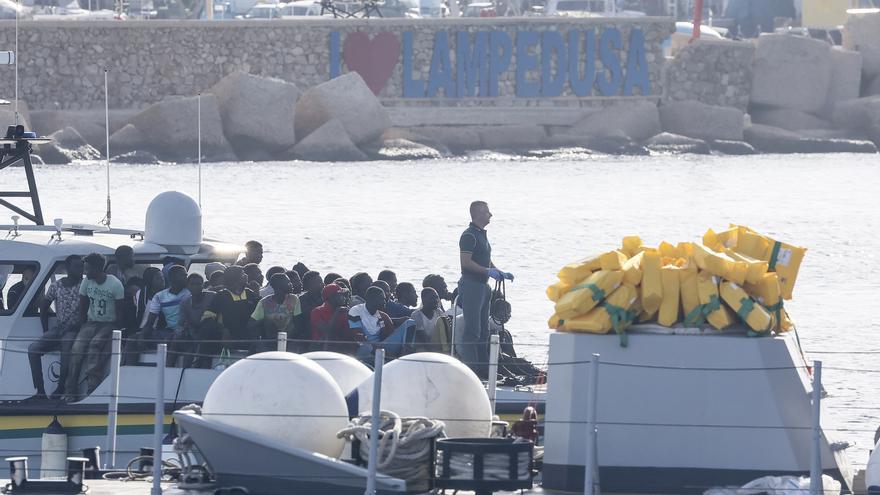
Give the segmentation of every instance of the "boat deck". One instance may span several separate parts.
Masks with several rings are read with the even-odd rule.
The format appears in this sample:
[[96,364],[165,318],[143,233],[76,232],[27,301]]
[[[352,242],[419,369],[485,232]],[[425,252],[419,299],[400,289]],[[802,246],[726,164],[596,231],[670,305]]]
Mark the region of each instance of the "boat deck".
[[[87,480],[88,495],[150,495],[152,483],[145,481],[119,481],[97,480]],[[203,490],[183,490],[175,487],[176,483],[162,483],[163,493],[167,495],[214,495],[214,488]],[[494,492],[498,494],[523,495],[567,495],[572,492],[563,492],[544,489],[540,487],[522,492],[518,491],[512,492]],[[864,487],[864,471],[860,470],[855,477],[855,495],[865,495],[866,491]],[[458,495],[473,495],[475,492],[465,491],[457,491]],[[606,492],[606,495],[636,495],[634,494],[612,493]],[[2,485],[6,484],[9,480],[2,480]],[[452,494],[452,489],[447,491]]]

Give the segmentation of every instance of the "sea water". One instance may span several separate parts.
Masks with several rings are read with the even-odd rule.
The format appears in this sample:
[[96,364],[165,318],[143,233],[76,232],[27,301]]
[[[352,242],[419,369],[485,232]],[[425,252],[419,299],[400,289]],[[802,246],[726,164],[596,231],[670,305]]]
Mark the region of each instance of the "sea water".
[[[299,260],[323,274],[334,271],[347,277],[360,270],[374,275],[386,267],[397,272],[399,280],[419,283],[427,273],[440,273],[453,289],[459,273],[458,237],[469,221],[468,204],[476,198],[487,201],[494,216],[488,228],[495,265],[517,277],[506,289],[514,314],[509,326],[522,354],[541,365],[546,361],[548,337],[546,322],[553,309],[543,292],[561,265],[593,253],[618,247],[623,235],[640,235],[646,244],[699,240],[707,228],[722,229],[730,223],[745,224],[777,239],[808,248],[791,302],[785,304],[796,323],[808,360],[822,359],[829,426],[839,430],[835,436],[855,444],[848,452],[853,465],[864,466],[880,417],[880,326],[878,288],[880,160],[874,155],[816,155],[601,157],[573,154],[540,160],[491,153],[441,161],[342,163],[203,163],[201,198],[206,236],[239,243],[255,238],[265,245],[264,269],[277,264],[289,268]],[[105,213],[105,168],[101,162],[36,167],[46,223],[60,217],[67,223],[98,223]],[[158,193],[172,188],[199,198],[197,165],[119,165],[111,166],[112,226],[142,228],[147,204]],[[0,173],[0,190],[17,190],[27,187],[20,169]]]

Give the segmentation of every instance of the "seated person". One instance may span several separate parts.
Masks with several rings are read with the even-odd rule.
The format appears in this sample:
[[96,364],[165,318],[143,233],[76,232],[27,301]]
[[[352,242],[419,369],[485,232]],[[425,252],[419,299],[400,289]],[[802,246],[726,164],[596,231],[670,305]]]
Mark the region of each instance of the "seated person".
[[423,279],[422,286],[424,289],[429,287],[434,289],[440,299],[440,310],[446,312],[445,308],[442,301],[446,300],[451,302],[454,299],[451,293],[449,292],[448,287],[443,277],[437,274],[430,274]]
[[[216,293],[209,290],[205,290],[204,279],[201,275],[194,273],[187,277],[187,286],[192,296],[181,303],[181,322],[186,338],[196,341],[196,345],[191,347],[197,352],[192,366],[199,368],[211,368],[211,356],[202,348],[203,344],[197,341],[209,338],[203,337],[202,326],[202,317],[210,306]],[[189,360],[185,360],[185,366]]]
[[[134,365],[138,363],[140,353],[147,348],[152,347],[157,343],[170,342],[170,346],[174,351],[181,350],[187,347],[183,337],[183,332],[181,322],[181,304],[192,296],[187,287],[187,271],[182,265],[172,265],[169,270],[169,288],[157,292],[150,300],[146,308],[147,319],[140,331],[126,344],[123,354],[123,365]],[[165,363],[169,366],[174,366],[179,356],[174,352],[168,352]],[[164,326],[157,325],[160,315],[164,320]]]
[[365,342],[359,346],[356,355],[359,359],[366,360],[372,355],[373,348],[378,345],[384,346],[391,356],[400,356],[403,350],[403,345],[406,341],[407,331],[411,326],[403,325],[396,329],[388,315],[381,310],[387,303],[384,291],[378,287],[369,287],[365,294],[365,303],[352,306],[348,313],[348,320],[350,329],[363,335]]
[[124,295],[123,285],[117,278],[104,272],[105,257],[97,253],[92,253],[84,258],[86,279],[81,282],[79,292],[80,300],[78,313],[81,321],[85,320],[81,327],[71,348],[70,362],[65,385],[65,398],[71,402],[79,399],[79,372],[83,369],[87,377],[87,393],[91,393],[100,383],[103,378],[104,361],[107,354],[103,349],[111,337],[113,330],[122,328],[122,303]]
[[246,252],[244,256],[234,264],[243,267],[249,264],[260,264],[263,258],[263,247],[261,243],[255,240],[251,240],[245,243]]
[[[44,382],[41,357],[48,352],[60,351],[60,370],[57,387],[50,398],[56,399],[63,395],[70,359],[70,351],[80,326],[79,305],[79,291],[83,276],[83,259],[77,255],[70,255],[65,260],[66,276],[51,283],[41,304],[40,317],[43,333],[39,339],[28,346],[28,355],[33,383],[36,390],[34,398],[47,399]],[[53,327],[49,328],[50,307],[54,302],[56,319]]]
[[251,263],[244,266],[243,270],[247,278],[247,287],[251,289],[254,293],[258,295],[262,287],[265,280],[259,265]]
[[353,306],[365,303],[365,294],[367,289],[373,285],[373,279],[369,274],[364,272],[358,272],[350,278],[349,285],[351,292],[351,303]]
[[306,334],[311,336],[311,314],[314,309],[320,306],[324,303],[322,292],[325,286],[319,273],[314,271],[309,271],[302,278],[304,292],[299,294],[303,321],[303,330]]
[[277,348],[275,344],[278,332],[286,332],[289,339],[294,340],[294,345],[288,344],[288,348],[299,348],[297,341],[304,340],[298,332],[303,323],[300,318],[301,308],[298,296],[292,293],[292,284],[285,273],[275,273],[270,280],[273,294],[260,299],[250,317],[248,324],[251,334],[257,335],[263,341],[258,348],[262,351],[273,350]]
[[303,292],[304,288],[303,282],[301,276],[295,271],[291,270],[286,272],[286,274],[291,283],[292,291],[293,294],[299,295]]
[[342,276],[336,273],[332,272],[324,276],[323,283],[324,281],[324,285],[328,285],[332,283],[338,279],[342,278]]
[[143,278],[145,267],[144,265],[136,265],[134,261],[134,252],[132,247],[127,245],[122,245],[116,248],[113,262],[109,263],[106,269],[106,273],[112,275],[118,279],[124,286],[128,285],[130,279],[136,277]]
[[247,278],[241,266],[229,266],[224,272],[223,277],[224,288],[216,293],[208,310],[204,312],[202,319],[203,339],[218,341],[216,344],[206,345],[211,353],[219,355],[221,349],[220,340],[235,340],[234,348],[243,348],[252,351],[256,348],[257,335],[250,333],[247,324],[259,300],[257,294],[250,289],[246,287]]
[[449,319],[440,308],[440,298],[433,288],[427,287],[421,291],[422,304],[411,316],[414,322],[414,327],[416,334],[416,341],[422,343],[426,351],[446,353],[450,353],[451,331]]
[[313,350],[330,350],[346,354],[354,354],[359,342],[363,342],[363,335],[351,330],[348,323],[348,316],[350,296],[347,290],[336,284],[328,284],[322,290],[323,304],[312,310],[310,317],[312,346]]
[[395,303],[400,305],[411,314],[418,305],[418,297],[414,285],[408,282],[401,282],[397,287],[395,293]]
[[409,308],[392,299],[390,286],[384,281],[378,280],[373,283],[373,287],[381,288],[385,294],[386,304],[382,309],[389,316],[396,327],[406,321],[409,317],[413,310],[413,308]]
[[383,281],[387,283],[392,295],[396,295],[396,289],[398,284],[398,280],[396,274],[390,270],[386,269],[381,271],[378,275],[377,280]]
[[24,296],[35,276],[35,270],[33,265],[25,265],[19,266],[21,273],[21,279],[10,287],[7,293],[7,303],[9,308],[15,308],[19,300]]
[[273,266],[268,269],[265,276],[266,284],[260,288],[259,293],[260,298],[262,298],[272,294],[271,277],[276,273],[286,273],[286,271],[283,267],[277,266]]

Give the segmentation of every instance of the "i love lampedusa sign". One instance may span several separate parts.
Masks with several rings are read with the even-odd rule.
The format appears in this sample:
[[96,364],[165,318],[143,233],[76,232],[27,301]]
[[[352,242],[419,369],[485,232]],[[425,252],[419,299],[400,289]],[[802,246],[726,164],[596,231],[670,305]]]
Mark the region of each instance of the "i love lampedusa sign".
[[630,29],[627,40],[615,26],[606,28],[570,29],[564,33],[554,30],[539,31],[523,29],[512,31],[489,29],[474,32],[439,30],[433,35],[431,56],[426,78],[422,77],[423,69],[414,57],[414,32],[402,31],[400,38],[392,32],[380,32],[372,38],[360,31],[348,33],[344,38],[339,31],[330,31],[330,78],[341,75],[343,61],[347,69],[359,72],[376,95],[381,91],[400,63],[403,98],[457,98],[474,97],[489,98],[501,96],[499,89],[500,81],[513,76],[516,98],[550,98],[568,94],[579,97],[649,95],[651,91],[644,33],[640,28]]

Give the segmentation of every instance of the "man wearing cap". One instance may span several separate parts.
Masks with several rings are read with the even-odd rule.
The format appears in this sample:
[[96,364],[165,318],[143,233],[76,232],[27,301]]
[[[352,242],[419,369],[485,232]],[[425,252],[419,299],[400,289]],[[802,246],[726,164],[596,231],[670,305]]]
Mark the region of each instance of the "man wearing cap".
[[489,316],[491,290],[487,283],[489,278],[496,280],[514,280],[513,274],[499,270],[491,261],[491,246],[488,241],[485,228],[490,222],[492,215],[486,202],[482,201],[473,201],[470,206],[471,222],[459,239],[460,259],[462,275],[458,285],[460,301],[464,318],[464,328],[461,344],[457,346],[459,356],[479,377],[486,377],[488,366]]

